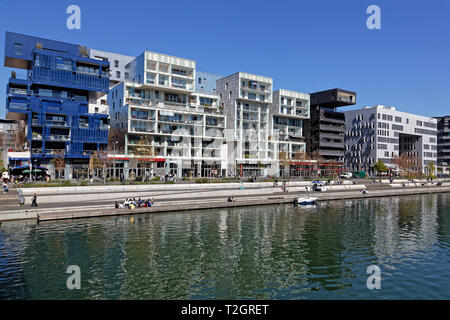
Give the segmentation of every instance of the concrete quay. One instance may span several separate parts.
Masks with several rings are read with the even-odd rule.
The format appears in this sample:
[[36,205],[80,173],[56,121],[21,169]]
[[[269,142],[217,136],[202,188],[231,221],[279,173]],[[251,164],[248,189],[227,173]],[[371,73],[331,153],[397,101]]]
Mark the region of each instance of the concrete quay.
[[[288,193],[277,192],[273,192],[272,188],[267,188],[266,193],[262,193],[263,190],[228,190],[225,197],[222,190],[218,190],[216,195],[210,195],[210,191],[206,191],[210,198],[176,197],[162,201],[156,197],[156,205],[150,208],[137,208],[133,210],[127,209],[115,209],[112,203],[102,205],[70,206],[52,208],[44,208],[40,207],[32,209],[28,208],[6,211],[0,210],[0,221],[34,219],[41,221],[95,217],[127,215],[132,215],[144,213],[164,213],[177,211],[196,210],[263,205],[267,205],[292,203],[294,198],[300,194],[296,189],[299,188],[305,191],[305,187],[293,187]],[[392,186],[388,184],[382,189],[369,190],[369,194],[362,194],[361,190],[365,185],[352,185],[352,189],[346,190],[341,186],[337,185],[333,187],[342,187],[337,189],[329,189],[325,192],[318,192],[310,193],[312,196],[317,197],[319,202],[324,201],[394,196],[439,193],[445,193],[450,192],[450,185],[401,188]],[[230,191],[236,191],[237,196],[235,196],[236,202],[227,202],[226,199],[230,195]],[[201,197],[205,196],[202,192]]]

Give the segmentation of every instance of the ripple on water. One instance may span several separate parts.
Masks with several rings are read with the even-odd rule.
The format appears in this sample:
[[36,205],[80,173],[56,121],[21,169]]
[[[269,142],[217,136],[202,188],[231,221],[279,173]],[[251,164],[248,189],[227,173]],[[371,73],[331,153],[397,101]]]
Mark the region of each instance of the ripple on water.
[[[450,291],[447,283],[450,276],[449,263],[450,194],[332,202],[313,208],[293,209],[291,205],[255,207],[163,214],[56,222],[33,225],[2,224],[0,231],[0,298],[87,299],[342,299],[450,299]],[[65,288],[66,275],[65,270],[69,264],[79,264],[82,271],[82,289],[75,293]],[[381,268],[382,290],[367,290],[367,267],[374,264]]]

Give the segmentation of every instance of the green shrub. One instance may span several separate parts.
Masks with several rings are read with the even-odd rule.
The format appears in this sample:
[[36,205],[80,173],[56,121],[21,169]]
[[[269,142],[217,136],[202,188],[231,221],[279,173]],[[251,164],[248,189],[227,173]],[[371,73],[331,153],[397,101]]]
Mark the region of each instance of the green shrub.
[[209,179],[205,178],[197,178],[199,179],[195,179],[194,182],[197,183],[208,183],[209,181]]

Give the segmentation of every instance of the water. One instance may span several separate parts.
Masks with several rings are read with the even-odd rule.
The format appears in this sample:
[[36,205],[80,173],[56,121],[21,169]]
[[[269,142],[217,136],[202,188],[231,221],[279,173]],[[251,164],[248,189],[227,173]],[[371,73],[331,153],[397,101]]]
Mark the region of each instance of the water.
[[[294,209],[291,205],[254,207],[92,219],[41,223],[23,222],[3,223],[0,229],[0,298],[15,299],[271,299],[450,299],[450,267],[449,260],[450,226],[450,194],[430,195],[328,202],[313,208]],[[81,290],[68,290],[65,283],[69,275],[65,273],[68,265],[78,265],[81,269]],[[381,268],[381,290],[369,290],[366,285],[368,268],[372,264]]]

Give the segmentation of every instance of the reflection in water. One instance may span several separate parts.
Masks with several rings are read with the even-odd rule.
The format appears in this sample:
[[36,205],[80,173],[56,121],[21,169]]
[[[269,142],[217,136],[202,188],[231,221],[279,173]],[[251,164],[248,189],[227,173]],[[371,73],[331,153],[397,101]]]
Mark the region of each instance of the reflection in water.
[[[328,202],[311,208],[294,208],[290,205],[253,207],[147,215],[56,222],[36,224],[20,222],[4,223],[0,228],[0,298],[113,299],[229,299],[241,298],[266,299],[415,298],[450,298],[448,284],[449,272],[450,194],[408,197],[399,197]],[[366,288],[367,266],[378,264],[382,271],[382,289],[377,291]],[[67,290],[66,285],[67,275],[65,271],[69,265],[80,265],[82,275],[81,290]]]

